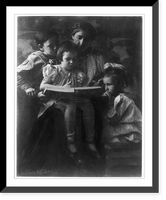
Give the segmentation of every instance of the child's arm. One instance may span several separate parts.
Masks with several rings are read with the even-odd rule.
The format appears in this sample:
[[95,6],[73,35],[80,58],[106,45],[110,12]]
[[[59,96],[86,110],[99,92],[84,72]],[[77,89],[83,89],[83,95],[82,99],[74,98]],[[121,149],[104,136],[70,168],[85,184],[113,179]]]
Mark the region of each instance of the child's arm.
[[27,59],[21,64],[17,67],[17,84],[18,88],[19,88],[27,94],[25,95],[31,96],[29,97],[33,97],[36,96],[37,92],[30,80],[34,75],[33,69],[35,65],[35,63],[37,63],[41,62],[40,58],[35,55],[31,54],[32,55],[29,55]]
[[[56,87],[55,81],[56,77],[58,74],[58,72],[55,66],[51,66],[49,63],[47,66],[43,68],[43,79],[40,85],[40,90],[44,90],[49,86],[54,84]],[[63,86],[61,87],[70,87],[71,83],[69,82],[68,82]]]
[[126,108],[124,108],[123,101],[122,97],[119,95],[120,96],[116,97],[112,105],[112,99],[109,105],[110,107],[110,108],[107,113],[106,116],[107,121],[112,124],[114,124],[118,123],[118,122],[121,118],[123,114],[124,113]]
[[45,90],[48,86],[53,84],[53,81],[52,81],[54,73],[55,73],[55,69],[54,71],[53,69],[50,64],[48,65],[47,66],[43,68],[43,79],[40,85],[40,90]]
[[37,93],[36,90],[29,81],[28,81],[19,74],[17,74],[17,84],[18,88],[19,88],[27,94],[25,95],[32,97],[36,96]]

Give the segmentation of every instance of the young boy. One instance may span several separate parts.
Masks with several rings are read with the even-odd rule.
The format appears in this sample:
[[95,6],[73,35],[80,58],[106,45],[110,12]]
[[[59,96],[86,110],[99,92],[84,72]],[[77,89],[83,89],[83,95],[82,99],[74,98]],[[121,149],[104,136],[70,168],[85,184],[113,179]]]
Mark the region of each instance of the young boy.
[[25,61],[17,67],[17,82],[18,88],[25,92],[26,95],[30,97],[35,97],[38,92],[39,88],[41,82],[43,77],[42,74],[42,70],[44,66],[51,62],[53,64],[57,64],[56,55],[56,53],[59,41],[58,40],[58,33],[51,29],[41,32],[37,33],[35,38],[39,51],[38,51],[31,53]]
[[18,113],[17,118],[18,123],[17,126],[18,127],[17,131],[19,136],[18,139],[18,154],[21,153],[23,147],[26,141],[31,128],[32,128],[33,124],[37,117],[39,110],[40,106],[39,101],[37,97],[37,93],[39,92],[39,87],[43,77],[42,72],[43,68],[49,63],[57,64],[56,55],[57,48],[59,43],[58,33],[52,29],[48,29],[50,30],[45,30],[37,33],[35,37],[36,42],[39,49],[39,51],[36,51],[30,54],[26,60],[21,64],[17,68],[17,108]]
[[[76,108],[79,107],[83,112],[83,118],[85,129],[86,146],[93,156],[99,159],[99,155],[94,142],[94,110],[93,106],[89,100],[85,98],[70,95],[64,96],[60,96],[64,94],[57,95],[56,94],[45,104],[51,105],[55,102],[55,106],[61,109],[64,113],[64,117],[66,129],[67,137],[67,145],[70,152],[71,157],[78,158],[78,154],[77,149],[75,142],[75,122]],[[77,62],[77,46],[73,43],[68,41],[62,43],[59,47],[57,53],[57,57],[60,61],[60,65],[48,65],[43,68],[43,74],[44,78],[40,86],[40,89],[43,90],[47,88],[47,86],[51,85],[67,87],[78,87],[86,85],[87,78],[84,73],[77,69],[76,70]]]

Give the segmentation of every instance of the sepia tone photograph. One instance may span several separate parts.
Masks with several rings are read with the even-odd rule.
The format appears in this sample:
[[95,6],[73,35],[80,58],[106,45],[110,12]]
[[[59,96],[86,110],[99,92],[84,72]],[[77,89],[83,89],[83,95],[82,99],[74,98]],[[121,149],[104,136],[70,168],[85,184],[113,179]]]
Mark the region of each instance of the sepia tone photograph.
[[17,16],[17,122],[16,155],[17,177],[142,177],[142,47],[142,16]]

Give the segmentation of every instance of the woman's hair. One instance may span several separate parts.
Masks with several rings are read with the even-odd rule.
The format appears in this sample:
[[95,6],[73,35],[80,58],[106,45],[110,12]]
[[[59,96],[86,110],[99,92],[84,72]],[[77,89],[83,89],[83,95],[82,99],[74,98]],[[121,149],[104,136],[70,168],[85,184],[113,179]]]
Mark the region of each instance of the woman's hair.
[[57,51],[57,59],[60,61],[62,61],[62,59],[64,52],[75,52],[73,53],[78,52],[78,48],[73,42],[69,41],[65,41],[63,42],[59,45],[59,47]]
[[55,36],[55,38],[56,36],[58,40],[59,39],[59,35],[56,30],[51,28],[51,29],[41,31],[37,32],[36,37],[35,35],[35,40],[37,44],[38,46],[38,44],[42,44],[48,40],[49,39]]
[[96,34],[96,30],[93,25],[87,22],[78,22],[74,24],[71,31],[71,35],[73,35],[78,32],[82,30],[87,32],[87,33],[89,37],[92,41],[95,39],[97,32]]
[[123,88],[128,86],[128,80],[126,70],[124,66],[120,64],[112,63],[107,63],[104,67],[104,77],[113,77],[114,79],[118,84],[121,90],[122,88],[123,90]]

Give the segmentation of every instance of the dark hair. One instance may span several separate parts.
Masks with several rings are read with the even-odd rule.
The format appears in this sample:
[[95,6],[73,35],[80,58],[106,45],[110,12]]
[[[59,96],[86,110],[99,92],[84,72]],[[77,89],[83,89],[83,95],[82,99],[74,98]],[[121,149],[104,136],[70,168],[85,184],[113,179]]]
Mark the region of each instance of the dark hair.
[[56,30],[51,28],[51,29],[41,31],[37,32],[36,36],[35,37],[35,38],[37,45],[40,44],[42,44],[52,37],[56,36],[59,40],[59,35]]
[[104,77],[108,77],[112,76],[114,79],[115,80],[116,80],[120,87],[123,88],[128,86],[128,80],[126,70],[124,66],[120,64],[113,63],[109,63],[109,64],[106,65],[108,66],[104,65],[106,66],[104,70]]
[[57,51],[57,58],[60,62],[61,61],[63,56],[64,52],[77,52],[78,50],[78,48],[73,42],[69,41],[66,41],[62,42],[59,46],[59,47]]
[[74,24],[71,31],[71,35],[73,35],[81,30],[86,31],[88,34],[90,39],[93,40],[95,39],[97,32],[96,34],[96,30],[93,25],[87,22],[78,22]]

